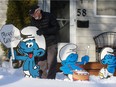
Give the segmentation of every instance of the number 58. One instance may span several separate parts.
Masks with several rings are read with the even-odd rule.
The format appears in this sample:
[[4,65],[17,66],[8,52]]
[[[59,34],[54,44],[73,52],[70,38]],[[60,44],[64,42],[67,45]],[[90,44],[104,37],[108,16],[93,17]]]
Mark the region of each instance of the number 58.
[[86,16],[87,12],[86,14],[86,9],[77,9],[77,16],[82,16],[80,15],[85,16]]

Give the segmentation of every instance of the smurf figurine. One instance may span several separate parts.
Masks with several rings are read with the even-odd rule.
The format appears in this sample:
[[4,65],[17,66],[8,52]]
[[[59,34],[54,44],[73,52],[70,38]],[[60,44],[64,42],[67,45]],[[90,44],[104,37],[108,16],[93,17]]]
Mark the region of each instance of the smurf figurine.
[[[107,65],[107,68],[103,68],[100,70],[99,75],[100,78],[104,79],[105,78],[105,79],[110,77],[113,76],[114,73],[116,68],[116,56],[113,54],[113,49],[108,47],[103,49],[103,52],[101,54],[103,54],[105,50],[107,53],[106,52],[101,61],[102,64]],[[107,50],[107,51],[106,50]]]
[[86,55],[81,58],[81,62],[77,62],[78,60],[78,54],[76,52],[76,46],[73,44],[69,44],[67,45],[61,49],[61,53],[65,53],[66,54],[64,55],[68,54],[67,57],[65,56],[67,58],[65,58],[61,61],[62,67],[61,65],[60,70],[65,74],[63,75],[68,75],[68,77],[71,81],[72,79],[72,75],[74,71],[78,70],[82,70],[84,69],[79,66],[82,65],[86,65],[84,64],[88,63],[89,59],[89,57],[90,56]]
[[[40,67],[40,66],[35,63],[35,57],[39,58],[43,56],[45,53],[45,49],[41,48],[46,46],[45,45],[44,46],[45,40],[42,36],[42,35],[40,36],[36,35],[36,31],[38,30],[37,28],[32,26],[29,26],[24,28],[21,30],[21,32],[24,36],[25,34],[25,38],[24,38],[20,41],[16,50],[14,50],[14,59],[12,60],[19,60],[23,61],[23,71],[25,75],[25,77],[29,77],[36,78],[38,77],[41,78]],[[10,58],[12,55],[11,51],[10,50],[8,57]],[[38,38],[40,38],[39,40],[38,42]]]
[[[41,48],[40,49],[36,42],[34,38],[27,38],[21,41],[20,42],[18,46],[17,52],[16,50],[14,50],[14,54],[15,58],[14,60],[19,60],[24,61],[23,67],[23,71],[26,77],[34,77],[32,78],[40,77],[39,70],[40,70],[40,66],[35,64],[35,57],[38,56],[40,57],[44,55],[45,54],[45,50]],[[9,59],[10,57],[12,55],[9,55]],[[19,52],[21,55],[18,55]],[[10,52],[9,54],[11,54]]]
[[67,59],[62,61],[62,63],[61,61],[62,67],[60,67],[60,70],[63,71],[64,74],[73,74],[73,71],[76,70],[82,70],[84,69],[79,66],[81,65],[85,65],[87,62],[88,64],[89,56],[86,55],[82,57],[82,58],[81,62],[77,62],[78,58],[78,54],[74,53],[72,53],[66,58]]

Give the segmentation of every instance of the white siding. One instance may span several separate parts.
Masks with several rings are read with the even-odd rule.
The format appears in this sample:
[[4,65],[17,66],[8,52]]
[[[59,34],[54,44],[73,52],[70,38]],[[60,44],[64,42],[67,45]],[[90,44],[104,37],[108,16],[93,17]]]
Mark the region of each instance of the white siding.
[[[8,0],[0,0],[0,30],[1,28],[5,23],[6,19],[6,15],[7,7]],[[0,57],[1,59],[2,55],[4,55],[2,50],[0,46]],[[1,43],[0,42],[0,44],[1,44]]]
[[95,17],[94,12],[95,8],[94,10],[94,0],[83,0],[83,1],[82,5],[79,1],[81,0],[77,0],[76,4],[77,3],[76,7],[77,5],[77,9],[80,8],[78,9],[83,9],[83,8],[87,10],[87,15],[85,17],[81,16],[77,16],[77,20],[89,20],[89,28],[78,28],[77,26],[76,32],[77,30],[76,35],[76,43],[78,47],[78,51],[79,57],[80,59],[84,54],[85,56],[85,47],[86,49],[88,45],[90,46],[89,51],[90,61],[96,61],[96,58],[95,45],[93,38],[95,36],[101,33],[108,31],[116,31],[116,18],[102,17]]
[[8,1],[7,3],[8,0],[0,0],[0,29],[4,23],[5,24],[6,19],[6,15],[7,5]]

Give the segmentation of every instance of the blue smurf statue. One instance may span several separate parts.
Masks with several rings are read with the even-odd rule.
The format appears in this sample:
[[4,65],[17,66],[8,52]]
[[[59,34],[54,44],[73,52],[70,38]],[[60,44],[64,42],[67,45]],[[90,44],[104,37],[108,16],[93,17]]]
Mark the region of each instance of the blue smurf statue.
[[[8,58],[10,58],[10,60],[11,64],[13,59],[13,63],[16,59],[17,60],[23,61],[23,70],[26,77],[31,77],[35,78],[37,77],[41,77],[42,71],[41,69],[40,71],[40,66],[35,63],[35,58],[39,58],[43,56],[45,54],[45,50],[46,46],[45,43],[45,39],[43,35],[40,36],[36,34],[36,31],[39,29],[33,26],[29,26],[25,27],[20,31],[15,26],[11,24],[8,25],[4,25],[1,32],[0,33],[4,33],[9,34],[7,38],[9,38],[8,41],[9,39],[8,43],[4,43],[4,38],[2,37],[0,37],[0,40],[3,41],[3,43],[6,47],[12,49],[10,50],[9,50],[8,54]],[[10,35],[9,33],[10,31]],[[6,32],[7,31],[9,32]]]
[[78,70],[82,70],[84,69],[79,66],[82,65],[86,65],[84,64],[88,63],[89,59],[89,57],[90,56],[86,55],[81,58],[81,62],[77,62],[78,60],[78,55],[76,51],[77,47],[75,44],[70,43],[68,44],[67,44],[60,49],[59,56],[60,57],[62,66],[61,65],[60,69],[63,73],[65,75],[69,77],[71,81],[72,79],[72,73],[73,75],[74,71]]
[[[40,68],[39,66],[35,64],[35,60],[33,59],[37,56],[40,57],[44,55],[45,54],[45,50],[41,48],[40,49],[34,38],[27,38],[21,41],[20,42],[18,46],[17,52],[15,49],[14,52],[15,60],[19,60],[24,61],[23,68],[24,73],[26,77],[34,77],[32,78],[40,77],[40,76],[39,72]],[[19,56],[18,54],[19,53],[22,55],[24,56]],[[9,59],[11,55],[11,54],[10,52],[9,55]]]
[[104,68],[104,66],[99,72],[99,77],[102,79],[106,79],[110,77],[112,77],[115,72],[116,66],[116,56],[114,54],[114,50],[110,47],[106,47],[102,50],[101,55],[101,63],[108,66],[106,67],[108,68]]
[[62,65],[60,68],[61,72],[62,70],[64,74],[73,74],[73,71],[76,70],[82,70],[84,69],[79,66],[81,65],[86,65],[84,64],[88,63],[89,59],[89,56],[86,55],[82,57],[81,62],[77,62],[78,60],[78,54],[74,53],[72,53],[65,59],[67,60],[63,60],[61,63]]

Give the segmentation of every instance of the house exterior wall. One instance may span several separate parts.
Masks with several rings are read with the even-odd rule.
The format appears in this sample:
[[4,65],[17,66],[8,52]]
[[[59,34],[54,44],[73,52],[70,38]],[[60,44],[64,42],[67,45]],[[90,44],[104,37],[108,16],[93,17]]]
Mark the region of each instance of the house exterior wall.
[[[7,8],[8,0],[0,0],[0,30],[5,23],[6,19],[6,14]],[[0,46],[0,58],[4,55],[3,52],[3,51]],[[1,41],[0,43],[1,45]]]
[[[81,57],[85,55],[86,55],[87,51],[88,49],[88,53],[87,55],[91,56],[90,57],[90,61],[92,62],[96,61],[96,53],[95,44],[93,38],[95,36],[96,36],[101,33],[109,31],[114,31],[115,33],[116,29],[116,16],[114,17],[107,17],[103,16],[99,17],[94,14],[95,12],[95,3],[93,3],[97,0],[70,0],[70,9],[69,7],[70,11],[70,43],[75,43],[78,47],[77,51],[79,55],[79,60],[81,60]],[[6,17],[6,13],[8,0],[0,0],[0,29],[5,23]],[[77,27],[77,20],[86,21],[88,20],[89,22],[89,27],[87,28],[81,28]],[[46,10],[46,11],[50,11],[50,0],[38,0],[40,6],[43,6],[43,2],[47,1],[47,7],[44,2],[44,4],[46,8],[42,8]],[[86,11],[86,15],[83,16],[82,14],[78,16],[77,14],[79,14],[78,9],[80,9],[82,11],[84,8]],[[59,42],[59,47],[63,46],[62,41],[60,44]],[[0,57],[3,53],[0,48]],[[109,0],[105,0],[107,1],[109,1]],[[104,1],[104,0],[100,0],[103,1]],[[111,0],[112,1],[114,0]],[[104,6],[103,7],[104,9]]]
[[[89,20],[89,27],[87,28],[82,28],[76,27],[76,43],[78,47],[78,51],[77,49],[79,55],[79,59],[80,58],[84,55],[86,54],[86,50],[84,49],[88,49],[89,53],[88,51],[88,55],[90,56],[90,61],[96,61],[96,53],[95,44],[93,38],[95,36],[96,36],[101,33],[109,31],[116,31],[116,18],[114,17],[103,17],[105,16],[97,17],[94,13],[95,9],[95,5],[94,1],[97,1],[95,0],[83,0],[83,3],[79,1],[82,1],[80,0],[76,0],[75,2],[77,7],[75,8],[78,9],[86,9],[86,16],[81,16],[83,15],[77,16],[76,14],[77,19],[76,17],[76,20]],[[87,48],[89,45],[89,49]]]
[[0,29],[4,23],[5,24],[6,19],[6,15],[7,7],[8,0],[0,0]]

